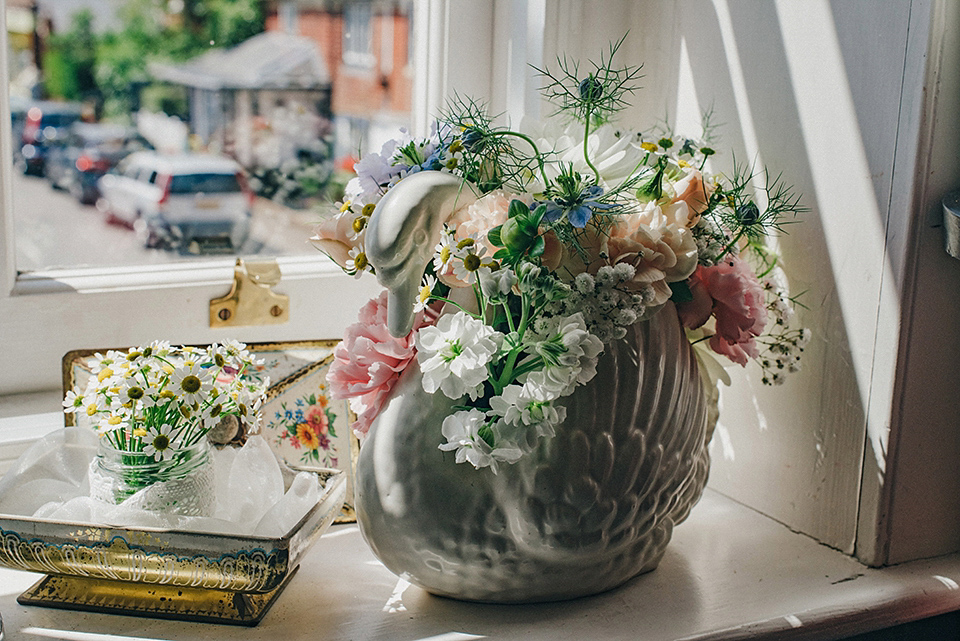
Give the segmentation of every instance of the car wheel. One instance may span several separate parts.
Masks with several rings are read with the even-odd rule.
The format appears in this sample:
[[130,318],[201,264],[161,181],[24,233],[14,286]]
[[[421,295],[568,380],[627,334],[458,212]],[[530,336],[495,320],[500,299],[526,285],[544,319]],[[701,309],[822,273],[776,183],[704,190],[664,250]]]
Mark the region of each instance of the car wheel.
[[68,191],[72,197],[82,204],[90,204],[84,197],[84,191],[83,187],[78,179],[71,179],[68,184]]

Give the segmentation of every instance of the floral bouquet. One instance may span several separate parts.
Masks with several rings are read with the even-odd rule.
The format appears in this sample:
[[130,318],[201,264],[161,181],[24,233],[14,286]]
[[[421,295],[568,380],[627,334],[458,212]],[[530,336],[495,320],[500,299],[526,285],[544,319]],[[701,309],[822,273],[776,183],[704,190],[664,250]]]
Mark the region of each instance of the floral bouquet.
[[156,341],[148,345],[132,348],[126,352],[110,351],[95,354],[90,362],[92,375],[83,389],[78,386],[67,393],[63,404],[65,412],[88,417],[106,443],[116,450],[136,455],[137,460],[161,462],[172,459],[195,445],[226,417],[236,417],[256,429],[258,422],[258,412],[268,381],[259,378],[257,362],[243,344],[233,341],[202,348],[186,346],[173,348],[168,342]]
[[515,462],[553,434],[566,413],[558,401],[592,379],[605,344],[625,337],[628,327],[659,313],[676,313],[702,359],[710,351],[744,367],[752,359],[760,365],[764,384],[781,384],[786,372],[797,370],[808,331],[790,327],[795,299],[789,295],[777,255],[764,242],[802,209],[797,198],[779,178],[736,163],[731,174],[712,173],[709,123],[701,141],[665,131],[647,133],[616,125],[613,117],[627,105],[640,69],[613,65],[619,42],[587,73],[563,59],[558,73],[537,69],[545,81],[541,93],[558,108],[547,122],[524,122],[518,127],[498,126],[481,104],[458,97],[448,105],[432,135],[423,140],[404,136],[360,160],[339,211],[320,225],[313,242],[350,274],[378,273],[364,243],[381,199],[407,176],[427,171],[446,172],[461,182],[460,192],[422,276],[418,297],[408,302],[415,314],[412,330],[399,338],[387,330],[386,294],[368,303],[337,349],[329,375],[333,396],[348,399],[358,418],[353,428],[363,436],[384,405],[404,369],[419,366],[425,391],[454,399],[454,411],[443,421],[440,448],[479,468]]

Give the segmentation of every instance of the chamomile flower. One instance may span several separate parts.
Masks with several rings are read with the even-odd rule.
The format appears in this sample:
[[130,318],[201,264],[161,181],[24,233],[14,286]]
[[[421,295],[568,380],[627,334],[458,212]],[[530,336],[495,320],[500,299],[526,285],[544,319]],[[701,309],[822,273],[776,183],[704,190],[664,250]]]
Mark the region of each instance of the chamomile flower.
[[102,416],[97,423],[97,428],[100,433],[115,432],[125,430],[129,427],[129,419],[124,413],[116,412],[112,412]]
[[187,406],[202,402],[209,396],[212,376],[213,372],[209,369],[201,368],[196,362],[192,363],[188,361],[174,371],[170,380],[170,388],[182,401]]
[[358,278],[365,272],[374,272],[362,247],[358,246],[350,249],[348,253],[348,258],[346,262],[346,272]]
[[456,249],[456,241],[454,235],[454,231],[445,225],[441,237],[440,241],[436,246],[433,261],[434,271],[439,274],[445,270]]
[[486,251],[486,247],[478,243],[473,238],[469,237],[460,241],[454,254],[453,267],[454,276],[459,280],[472,284],[477,281],[478,273],[481,269],[491,270],[492,263],[483,261]]
[[415,313],[425,309],[431,300],[433,295],[433,290],[437,283],[437,279],[429,274],[424,275],[414,308]]
[[82,412],[86,405],[85,394],[77,387],[67,392],[63,401],[64,413],[71,414],[80,411]]
[[170,457],[176,450],[178,445],[172,435],[172,426],[166,423],[156,427],[150,427],[144,440],[143,449],[143,453],[154,458],[155,461],[160,462]]
[[135,377],[127,377],[124,381],[120,389],[119,402],[124,405],[131,403],[138,403],[142,401],[146,393],[146,389],[143,385],[142,381]]

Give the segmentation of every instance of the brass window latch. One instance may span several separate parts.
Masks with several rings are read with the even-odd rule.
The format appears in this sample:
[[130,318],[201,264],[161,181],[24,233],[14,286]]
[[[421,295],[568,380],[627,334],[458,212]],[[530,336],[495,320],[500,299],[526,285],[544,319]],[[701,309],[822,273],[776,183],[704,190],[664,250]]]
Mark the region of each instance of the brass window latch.
[[230,291],[223,297],[210,299],[209,324],[213,328],[287,323],[289,319],[289,296],[276,293],[270,289],[281,281],[281,271],[275,260],[245,262],[242,258],[238,258],[235,265],[233,282]]

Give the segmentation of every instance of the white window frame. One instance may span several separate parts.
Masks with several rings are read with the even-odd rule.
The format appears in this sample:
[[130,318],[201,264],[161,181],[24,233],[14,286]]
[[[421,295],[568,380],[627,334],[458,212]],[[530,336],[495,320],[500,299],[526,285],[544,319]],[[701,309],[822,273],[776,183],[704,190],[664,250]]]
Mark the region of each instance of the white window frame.
[[[209,300],[226,294],[233,277],[234,258],[213,259],[160,266],[137,266],[16,273],[14,216],[12,208],[11,141],[7,69],[7,38],[4,14],[0,18],[0,136],[0,178],[0,404],[5,395],[60,389],[62,355],[73,349],[130,345],[162,337],[177,343],[203,343],[233,338],[249,342],[330,338],[341,337],[345,326],[355,321],[358,308],[380,290],[374,278],[351,279],[322,254],[277,258],[283,276],[275,291],[291,296],[290,322],[282,325],[212,329],[208,327]],[[430,113],[436,113],[450,74],[462,73],[456,65],[470,59],[475,70],[476,52],[464,52],[447,36],[450,19],[462,4],[465,15],[487,16],[472,28],[475,35],[484,23],[492,30],[492,2],[417,0],[414,10],[418,33],[416,68],[424,70],[416,79],[414,101],[415,131],[426,131]],[[491,38],[476,38],[484,44]]]

